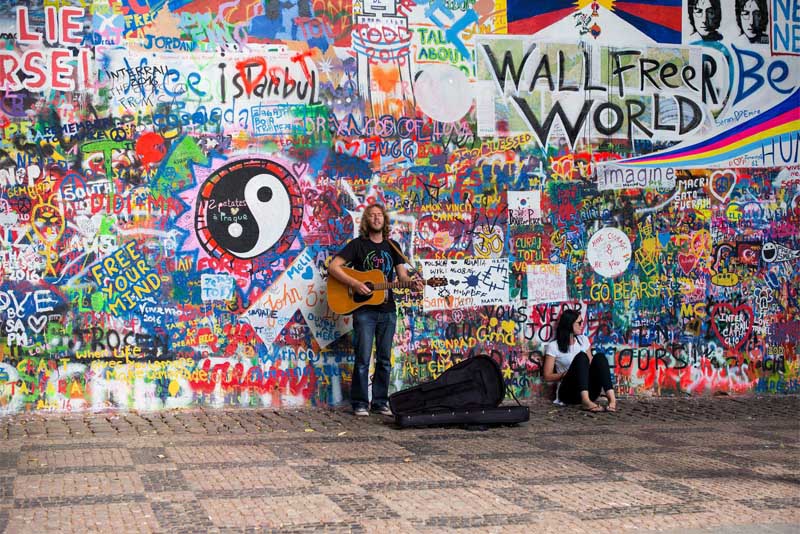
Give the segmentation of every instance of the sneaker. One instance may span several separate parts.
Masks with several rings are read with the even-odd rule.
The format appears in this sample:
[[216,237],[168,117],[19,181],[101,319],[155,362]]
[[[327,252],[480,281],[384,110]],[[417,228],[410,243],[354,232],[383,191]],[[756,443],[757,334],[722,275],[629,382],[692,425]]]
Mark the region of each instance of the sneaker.
[[375,407],[373,408],[373,412],[374,412],[381,415],[388,416],[392,416],[393,414],[389,406],[387,405],[382,405],[384,406]]
[[368,410],[364,407],[354,408],[353,414],[356,416],[368,416],[369,414]]

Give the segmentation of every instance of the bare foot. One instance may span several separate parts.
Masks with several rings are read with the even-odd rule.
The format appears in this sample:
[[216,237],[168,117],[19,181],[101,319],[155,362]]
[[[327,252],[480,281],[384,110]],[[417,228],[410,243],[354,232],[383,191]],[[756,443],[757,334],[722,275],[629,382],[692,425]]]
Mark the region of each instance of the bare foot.
[[589,404],[582,404],[581,409],[581,410],[596,413],[602,412],[604,411],[603,407],[595,403],[591,403]]

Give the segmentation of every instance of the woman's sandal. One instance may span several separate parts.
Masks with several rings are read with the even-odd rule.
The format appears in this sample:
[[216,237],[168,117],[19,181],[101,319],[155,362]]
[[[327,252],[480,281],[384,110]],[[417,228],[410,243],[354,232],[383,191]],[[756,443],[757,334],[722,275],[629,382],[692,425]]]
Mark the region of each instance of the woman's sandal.
[[581,406],[581,410],[583,411],[595,413],[601,413],[606,411],[606,410],[603,406],[596,404],[593,406],[589,407]]

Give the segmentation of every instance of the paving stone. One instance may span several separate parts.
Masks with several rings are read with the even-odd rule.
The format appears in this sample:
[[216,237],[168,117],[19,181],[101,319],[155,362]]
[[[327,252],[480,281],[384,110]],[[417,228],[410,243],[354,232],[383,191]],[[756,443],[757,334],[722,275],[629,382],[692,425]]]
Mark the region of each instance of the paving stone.
[[774,496],[760,499],[747,499],[737,500],[737,502],[746,506],[754,510],[779,510],[788,509],[792,510],[796,508],[798,504],[797,495],[782,497],[778,497]]
[[744,446],[764,446],[769,444],[769,440],[755,437],[744,433],[733,434],[712,432],[683,432],[675,438],[689,445],[699,443],[703,443],[707,446],[728,450]]
[[429,518],[424,521],[424,525],[437,527],[458,529],[476,527],[481,528],[512,525],[524,525],[529,523],[530,519],[528,514],[518,514],[498,513],[496,514],[487,514],[479,516],[446,516]]
[[625,462],[628,452],[616,451],[614,454],[599,452],[595,454],[587,455],[574,455],[571,459],[582,463],[590,468],[612,474],[620,474],[640,470],[643,466],[634,462]]
[[[719,455],[721,460],[734,462],[739,465],[743,464],[751,468],[764,464],[775,463],[789,467],[800,468],[800,456],[796,448],[779,447],[781,448],[770,448],[764,447],[762,448],[745,450],[741,449],[733,450]],[[796,440],[800,441],[800,435],[798,435]],[[753,463],[744,463],[749,461]]]
[[59,468],[66,468],[73,469],[77,467],[107,467],[133,466],[133,461],[126,448],[108,448],[104,447],[80,448],[74,447],[70,449],[30,450],[19,453],[17,467],[20,472],[42,468],[54,469]]
[[487,467],[475,461],[470,460],[457,457],[433,458],[432,463],[454,474],[464,481],[477,481],[489,479],[491,474]]
[[530,485],[522,484],[509,487],[490,490],[496,495],[530,512],[532,511],[557,510],[563,509],[562,505],[542,495],[533,492]]
[[423,439],[418,440],[409,440],[403,441],[403,448],[418,457],[424,458],[425,457],[449,454],[447,450],[441,447],[436,446],[436,444]]
[[89,449],[115,449],[124,448],[126,444],[126,439],[115,439],[111,440],[107,439],[87,437],[67,437],[56,438],[38,439],[33,443],[28,443],[24,448],[25,452],[39,451],[43,450],[47,451],[62,450],[70,451],[76,449],[82,448]]
[[150,507],[161,528],[161,532],[190,533],[214,531],[214,525],[197,500],[193,499],[172,501],[150,500]]
[[732,500],[747,499],[756,499],[763,500],[772,499],[793,498],[796,502],[800,502],[800,486],[795,483],[766,479],[750,479],[738,477],[728,478],[684,478],[681,483],[691,488],[713,495],[718,499]]
[[261,467],[244,464],[237,467],[229,467],[222,469],[207,468],[197,469],[183,469],[182,474],[186,481],[189,489],[196,491],[210,491],[260,489],[295,489],[311,486],[310,482],[299,475],[294,469],[284,466]]
[[660,534],[796,534],[798,530],[798,524],[778,524],[766,525],[762,523],[756,524],[728,525],[722,525],[704,528],[688,529],[683,528],[674,530],[654,529],[640,532],[640,534],[654,534],[657,532]]
[[305,479],[317,487],[324,486],[338,486],[350,483],[349,479],[330,465],[304,465],[296,471]]
[[701,502],[705,500],[715,500],[715,495],[698,490],[679,482],[669,479],[663,478],[654,480],[642,480],[637,482],[641,486],[657,492],[671,495],[679,499],[683,502]]
[[156,493],[170,492],[190,491],[191,487],[190,482],[186,480],[185,473],[177,469],[165,469],[159,470],[139,470],[137,474],[143,485],[145,492],[149,495]]
[[123,531],[127,533],[149,533],[162,531],[149,504],[140,502],[123,502],[98,505],[75,505],[67,507],[61,506],[11,511],[5,532],[47,532],[72,533]]
[[368,442],[354,443],[350,442],[314,443],[303,445],[309,456],[328,459],[334,462],[344,462],[350,460],[360,460],[373,461],[379,458],[403,458],[413,455],[410,451],[394,443],[393,442]]
[[236,463],[250,461],[269,461],[278,459],[267,447],[247,446],[227,446],[220,444],[218,445],[188,446],[175,446],[166,448],[167,456],[173,461],[180,464]]
[[19,453],[15,451],[4,451],[0,453],[0,472],[5,472],[17,466],[18,462]]
[[714,470],[727,472],[738,468],[730,463],[716,459],[707,454],[701,455],[689,453],[682,449],[672,450],[665,452],[655,452],[651,451],[645,452],[619,453],[618,463],[629,465],[638,469],[647,467],[648,471],[673,473],[677,471],[684,471],[693,472]]
[[448,498],[449,488],[394,491],[386,491],[374,497],[403,517],[410,517],[424,521],[429,519],[447,516],[457,518],[475,517],[495,513],[499,508],[508,514],[521,514],[525,512],[523,508],[515,505],[483,488],[460,486],[457,499]]
[[347,409],[241,410],[203,408],[150,413],[24,414],[0,417],[0,532],[165,532],[176,533],[291,532],[513,533],[637,533],[658,531],[739,534],[800,532],[800,426],[797,421],[798,396],[740,398],[698,398],[622,399],[622,413],[588,415],[577,410],[530,400],[531,423],[472,433],[459,427],[399,430],[389,418],[354,418]]
[[481,461],[480,464],[489,474],[493,478],[528,480],[555,480],[572,477],[581,477],[591,479],[597,479],[603,475],[603,471],[571,459],[542,454],[531,458],[504,458]]
[[163,464],[171,460],[167,457],[167,451],[165,447],[129,447],[127,451],[131,459],[136,465],[149,464]]
[[383,534],[387,532],[401,532],[407,534],[416,534],[422,531],[415,528],[409,521],[396,518],[382,519],[384,518],[366,518],[359,521],[361,528],[362,526],[364,534]]
[[422,461],[413,461],[411,456],[405,461],[389,463],[376,462],[363,464],[346,464],[333,466],[336,470],[355,483],[364,484],[390,484],[400,482],[413,484],[419,482],[433,482],[447,480],[459,480],[458,476],[439,466],[430,462]]
[[84,505],[103,505],[117,503],[140,502],[145,502],[147,499],[144,494],[126,493],[122,494],[94,494],[67,496],[48,496],[32,498],[15,498],[13,501],[13,509],[17,510],[19,509],[65,507]]
[[626,481],[611,482],[603,481],[597,482],[575,482],[568,484],[555,484],[536,486],[532,487],[532,492],[559,504],[566,510],[573,511],[578,514],[586,512],[598,512],[604,509],[609,509],[634,506],[680,505],[682,501],[671,495],[649,489],[640,484]]
[[15,478],[15,474],[8,474],[8,472],[4,472],[3,475],[0,475],[0,505],[7,503],[13,498],[13,487]]
[[300,495],[296,496],[285,496],[254,498],[250,497],[235,499],[204,499],[200,501],[201,510],[215,526],[241,527],[260,527],[273,528],[296,527],[307,524],[345,522],[349,517],[329,497],[322,495]]
[[13,489],[15,499],[28,499],[62,497],[77,497],[87,495],[110,495],[130,493],[141,493],[145,490],[139,476],[136,472],[119,471],[117,472],[78,473],[65,473],[49,475],[34,474],[36,475],[19,474],[14,481]]
[[397,513],[370,494],[332,494],[327,497],[345,513],[352,517],[356,517],[368,519],[389,519],[401,517]]
[[150,502],[163,502],[170,503],[179,502],[196,501],[196,496],[194,492],[190,491],[176,491],[155,492],[148,492],[147,497]]

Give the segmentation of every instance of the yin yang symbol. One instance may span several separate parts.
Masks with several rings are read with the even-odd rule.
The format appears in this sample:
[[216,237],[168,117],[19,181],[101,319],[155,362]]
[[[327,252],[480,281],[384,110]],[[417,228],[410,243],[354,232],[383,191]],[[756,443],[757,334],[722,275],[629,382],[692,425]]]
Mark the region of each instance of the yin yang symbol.
[[198,195],[195,228],[199,240],[205,250],[215,257],[245,260],[250,260],[269,252],[280,254],[288,250],[295,238],[302,222],[302,197],[295,179],[287,169],[274,161],[263,159],[247,159],[226,164],[211,174],[201,187]]

